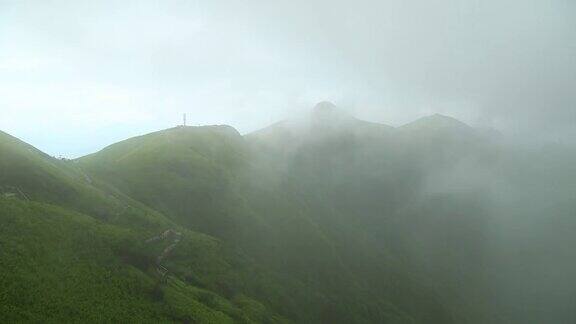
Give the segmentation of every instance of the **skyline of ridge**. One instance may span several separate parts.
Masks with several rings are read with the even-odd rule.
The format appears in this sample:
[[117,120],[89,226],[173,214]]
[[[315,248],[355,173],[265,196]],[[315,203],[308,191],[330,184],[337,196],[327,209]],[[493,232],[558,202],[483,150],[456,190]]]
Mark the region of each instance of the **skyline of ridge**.
[[[1,131],[26,143],[49,155],[60,158],[75,159],[98,152],[108,146],[121,141],[135,137],[142,136],[159,131],[166,130],[183,126],[180,119],[180,123],[176,122],[172,125],[162,128],[156,128],[144,127],[137,132],[117,132],[116,136],[106,137],[109,141],[100,140],[96,146],[92,145],[95,148],[91,150],[86,149],[91,145],[81,146],[73,146],[80,151],[75,152],[71,151],[66,152],[66,149],[72,149],[65,146],[61,147],[60,151],[55,151],[50,149],[46,149],[33,141],[28,140],[26,135],[17,134],[0,128]],[[267,125],[249,131],[243,132],[233,125],[225,124],[206,124],[190,125],[190,113],[185,113],[188,117],[188,121],[186,127],[224,126],[230,126],[243,136],[260,131],[274,125],[275,123],[292,120],[299,118],[309,118],[311,113],[316,111],[320,105],[331,108],[336,108],[340,114],[345,114],[359,121],[373,123],[382,125],[397,129],[407,126],[422,120],[428,120],[435,117],[439,117],[456,121],[463,124],[473,127],[466,122],[454,117],[438,113],[426,114],[415,119],[398,125],[393,125],[380,121],[376,121],[359,118],[352,113],[336,105],[329,101],[320,101],[308,109],[306,113],[301,113],[296,116],[278,120]]]

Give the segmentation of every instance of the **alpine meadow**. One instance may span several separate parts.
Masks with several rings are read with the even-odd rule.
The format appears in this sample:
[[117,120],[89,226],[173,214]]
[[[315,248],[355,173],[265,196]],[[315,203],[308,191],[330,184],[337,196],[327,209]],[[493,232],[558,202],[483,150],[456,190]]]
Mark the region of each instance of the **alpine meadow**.
[[475,324],[576,323],[576,97],[573,90],[576,85],[576,6],[564,0],[446,1],[279,1],[275,4],[256,1],[70,1],[0,0],[0,323],[170,323]]

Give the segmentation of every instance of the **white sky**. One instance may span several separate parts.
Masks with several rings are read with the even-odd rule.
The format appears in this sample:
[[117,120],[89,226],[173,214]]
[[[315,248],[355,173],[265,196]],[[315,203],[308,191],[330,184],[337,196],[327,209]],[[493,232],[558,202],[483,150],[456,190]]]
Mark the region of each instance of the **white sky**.
[[571,0],[394,0],[222,1],[214,0],[114,1],[0,0],[0,129],[20,138],[51,154],[74,157],[95,151],[117,140],[176,125],[185,111],[191,125],[229,124],[246,133],[302,111],[323,100],[330,100],[361,118],[397,125],[434,112],[446,113],[470,123],[510,129],[517,132],[534,129],[561,134],[576,127],[576,7]]

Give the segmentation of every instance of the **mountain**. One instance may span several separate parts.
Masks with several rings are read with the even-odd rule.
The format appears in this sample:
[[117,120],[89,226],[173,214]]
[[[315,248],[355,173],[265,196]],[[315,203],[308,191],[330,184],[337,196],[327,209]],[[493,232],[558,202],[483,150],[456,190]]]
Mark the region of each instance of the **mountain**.
[[423,117],[417,120],[407,124],[401,127],[400,129],[405,131],[418,132],[464,132],[473,131],[472,127],[471,127],[460,121],[454,118],[440,114],[434,114],[434,115]]
[[318,142],[333,141],[338,139],[355,138],[359,140],[380,140],[385,141],[387,136],[394,131],[393,127],[382,124],[368,122],[356,119],[330,102],[321,102],[314,106],[308,115],[293,119],[282,121],[265,128],[246,135],[245,137],[250,144],[260,146],[259,149],[270,149],[274,148],[277,150],[282,147],[286,151],[292,151],[304,141],[314,141]]
[[[231,213],[225,210],[235,206],[221,205],[217,202],[218,195],[230,195],[230,187],[234,182],[234,171],[241,167],[245,160],[242,145],[242,138],[233,128],[225,126],[208,126],[206,127],[179,127],[134,138],[112,145],[97,153],[77,160],[78,164],[89,173],[103,179],[136,200],[143,202],[181,224],[193,226],[207,232],[227,231],[220,225],[232,219],[227,218]],[[207,209],[219,210],[208,217]],[[187,217],[194,214],[194,218]]]
[[[229,266],[234,258],[222,251],[219,242],[215,238],[182,228],[163,215],[122,194],[112,186],[86,174],[75,162],[57,160],[2,132],[0,144],[1,181],[0,216],[0,233],[1,257],[0,284],[3,288],[0,297],[2,319],[9,321],[56,321],[115,322],[150,321],[241,322],[245,323],[266,321],[281,322],[282,318],[269,312],[259,302],[238,294],[233,301],[216,293],[213,287],[236,281],[237,271]],[[160,284],[155,260],[167,243],[146,244],[145,240],[173,227],[182,233],[180,245],[164,263],[170,271],[178,272],[181,276],[171,276],[168,284]]]
[[[403,240],[402,231],[409,231],[407,219],[420,217],[422,211],[406,212],[406,207],[416,199],[425,201],[436,197],[422,197],[420,190],[428,179],[424,163],[433,160],[431,156],[416,156],[422,149],[418,134],[420,127],[438,130],[437,123],[443,128],[466,129],[472,141],[474,130],[463,124],[437,116],[421,120],[416,130],[409,127],[399,129],[355,119],[328,102],[317,104],[308,116],[293,120],[287,120],[243,137],[233,131],[223,132],[223,127],[181,127],[150,134],[113,145],[78,162],[88,173],[105,180],[151,208],[161,211],[179,224],[217,237],[236,254],[248,256],[267,271],[301,286],[310,286],[312,291],[306,294],[324,296],[306,305],[318,305],[301,319],[316,321],[331,307],[323,300],[329,296],[354,295],[356,300],[377,299],[393,304],[403,312],[420,319],[447,311],[441,305],[425,304],[442,297],[432,297],[434,289],[425,287],[428,280],[419,279],[420,266],[408,265],[403,259],[407,253],[416,254],[420,251]],[[421,290],[427,298],[396,299],[390,290]],[[271,306],[286,317],[303,316],[285,312],[287,301]],[[460,221],[466,230],[481,217],[473,214]],[[471,155],[455,146],[447,146],[465,159]],[[274,300],[274,290],[254,298]],[[444,138],[439,137],[430,146],[444,147]],[[459,198],[443,198],[463,208]],[[351,306],[350,302],[336,299],[333,303]],[[448,169],[451,164],[437,162]],[[429,238],[434,242],[445,236]],[[347,321],[359,321],[350,316]],[[445,318],[458,316],[450,313]],[[373,313],[383,312],[376,308]]]
[[[292,196],[294,192],[260,182],[259,172],[265,172],[255,156],[250,143],[229,127],[180,127],[150,134],[115,144],[95,154],[79,159],[78,164],[89,174],[105,180],[137,200],[162,213],[183,226],[217,237],[228,250],[244,259],[254,260],[262,274],[271,273],[262,280],[271,281],[273,285],[252,278],[244,283],[248,293],[286,317],[306,321],[320,321],[327,316],[333,321],[348,322],[374,321],[378,318],[401,318],[410,316],[408,312],[387,305],[391,302],[380,295],[381,301],[367,303],[367,298],[378,298],[362,288],[368,284],[352,272],[342,259],[341,252],[312,215],[316,211]],[[405,285],[416,284],[407,279]],[[370,309],[370,313],[359,310],[362,308]],[[234,291],[224,292],[233,295]]]
[[24,195],[30,199],[61,204],[79,209],[90,210],[98,214],[100,212],[94,209],[97,202],[107,200],[106,196],[91,185],[91,179],[85,175],[72,164],[49,156],[29,145],[5,133],[0,133],[0,166],[3,171],[0,175],[0,183],[8,190]]
[[[484,196],[477,190],[455,192],[448,189],[456,169],[464,172],[498,155],[476,130],[447,116],[432,116],[398,128],[356,119],[329,102],[316,104],[308,116],[280,122],[244,137],[230,126],[177,127],[121,141],[93,154],[72,161],[55,159],[4,133],[0,134],[0,184],[3,223],[12,224],[2,229],[1,240],[6,266],[0,274],[0,285],[13,287],[2,296],[4,313],[12,312],[14,320],[48,318],[55,321],[78,320],[97,321],[100,312],[104,321],[193,321],[201,323],[239,322],[244,323],[464,323],[480,316],[487,304],[481,275],[476,269],[482,266],[485,229],[487,225]],[[162,233],[181,233],[175,242],[145,243],[147,239]],[[157,260],[165,248],[169,251],[160,264],[169,271],[166,281],[159,277]],[[40,291],[28,299],[18,298],[18,291]],[[102,297],[108,302],[96,308],[87,307]],[[90,298],[81,291],[95,292]]]
[[[450,316],[458,322],[464,322],[472,316],[478,317],[491,301],[479,296],[485,296],[482,286],[484,280],[473,268],[483,266],[483,246],[489,221],[488,212],[483,206],[489,205],[484,185],[472,183],[468,186],[462,176],[497,166],[498,152],[475,129],[449,117],[437,115],[423,118],[411,124],[397,128],[357,120],[338,111],[331,105],[322,103],[322,118],[316,118],[317,106],[309,119],[304,121],[286,121],[245,136],[261,165],[274,169],[266,177],[271,186],[286,188],[300,201],[305,201],[311,210],[310,216],[338,247],[341,257],[359,277],[370,278],[371,288],[380,291],[390,290],[384,275],[394,276],[400,273],[409,277],[425,277],[424,282],[434,282],[441,293],[435,298],[456,307]],[[460,266],[461,262],[468,264],[472,269],[466,273]],[[449,187],[459,183],[466,188],[458,191]],[[454,282],[466,283],[455,288]]]

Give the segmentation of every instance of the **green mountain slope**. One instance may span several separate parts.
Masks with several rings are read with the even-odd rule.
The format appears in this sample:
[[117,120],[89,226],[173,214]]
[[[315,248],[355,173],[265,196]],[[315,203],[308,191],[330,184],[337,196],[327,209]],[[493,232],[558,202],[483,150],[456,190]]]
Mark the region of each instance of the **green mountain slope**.
[[[298,201],[306,201],[311,210],[309,214],[334,244],[352,273],[359,277],[370,278],[369,288],[379,291],[391,291],[390,281],[402,283],[400,290],[406,291],[408,283],[432,283],[438,295],[433,298],[451,306],[453,312],[450,316],[458,322],[466,322],[482,313],[489,303],[483,290],[484,278],[476,269],[484,267],[483,247],[489,221],[486,210],[478,207],[490,205],[480,179],[467,179],[467,174],[478,174],[497,165],[498,153],[476,130],[452,118],[435,115],[396,129],[380,125],[375,133],[373,124],[348,118],[349,123],[341,124],[340,119],[331,119],[332,114],[325,113],[326,118],[318,119],[313,115],[305,128],[286,121],[246,136],[259,161],[273,170],[267,178],[270,185],[289,189]],[[437,258],[432,256],[450,255],[452,259]],[[425,309],[424,305],[417,305],[413,311]],[[464,271],[462,263],[466,264],[471,271]],[[323,104],[323,110],[336,108]],[[403,305],[404,301],[400,298],[395,304]],[[402,281],[396,278],[401,273]],[[398,297],[394,292],[390,298]]]
[[162,284],[156,269],[156,258],[167,246],[167,242],[145,243],[147,239],[177,225],[161,214],[122,194],[112,186],[87,175],[72,162],[57,160],[10,136],[2,134],[0,150],[1,172],[0,221],[2,225],[0,239],[2,268],[0,275],[2,318],[18,321],[35,321],[43,319],[53,322],[70,321],[96,322],[109,321],[162,321],[169,322],[193,321],[201,323],[223,322],[284,321],[256,301],[240,294],[235,295],[233,300],[222,295],[222,287],[240,285],[240,275],[230,262],[235,258],[224,251],[216,239],[183,229],[181,243],[162,264],[170,270],[167,284]]
[[135,233],[102,223],[87,216],[49,205],[2,198],[0,202],[0,221],[3,225],[0,231],[1,259],[2,269],[0,276],[0,312],[4,321],[63,322],[75,321],[90,322],[166,322],[192,320],[202,323],[250,322],[249,317],[237,306],[211,292],[186,284],[175,278],[165,285],[160,285],[148,265],[153,255],[141,251]]
[[[76,161],[57,160],[6,134],[0,134],[0,186],[5,222],[11,224],[2,236],[7,270],[0,272],[0,283],[8,288],[2,313],[16,310],[14,319],[50,318],[57,322],[67,318],[90,321],[125,321],[193,321],[201,323],[272,323],[283,322],[312,323],[466,323],[484,307],[480,289],[482,281],[473,269],[479,264],[465,252],[482,253],[482,230],[486,225],[477,190],[455,196],[450,190],[428,189],[431,176],[448,174],[448,170],[469,168],[480,159],[490,159],[492,153],[472,128],[446,117],[436,116],[399,128],[357,120],[329,103],[319,103],[305,119],[284,121],[243,137],[230,126],[177,127],[125,140]],[[160,264],[169,270],[166,283],[160,278],[156,259],[171,243],[167,241],[145,243],[146,239],[170,229],[181,233],[181,240]],[[42,292],[23,300],[16,296],[18,290]],[[104,297],[107,302],[93,309],[86,306]],[[470,261],[466,275],[456,265]],[[85,296],[83,291],[95,291],[94,297]],[[52,237],[60,239],[41,244]],[[54,303],[40,301],[49,297]],[[26,280],[35,276],[44,280]]]
[[565,283],[574,280],[573,252],[565,247],[573,243],[574,180],[576,155],[569,145],[557,144],[528,149],[499,143],[497,134],[476,129],[449,117],[435,114],[398,128],[359,120],[324,101],[303,118],[283,121],[244,136],[229,126],[177,127],[129,139],[74,161],[56,159],[7,134],[0,132],[0,318],[2,322],[118,322],[248,323],[460,323],[569,322],[573,317],[569,301],[575,290]]
[[[144,202],[149,206],[164,213],[177,222],[211,233],[223,233],[235,226],[234,214],[229,212],[242,202],[229,200],[234,182],[234,172],[245,163],[241,144],[242,138],[234,129],[224,126],[194,128],[190,127],[175,128],[127,140],[113,145],[97,153],[78,160],[81,167],[109,182],[136,200]],[[227,199],[225,204],[221,204],[217,199]]]
[[105,183],[89,176],[78,167],[73,161],[56,159],[17,139],[5,133],[0,133],[0,191],[5,195],[15,195],[21,198],[53,204],[69,208],[112,223],[128,223],[133,227],[139,226],[143,228],[154,229],[170,226],[170,222],[155,211],[148,208]]
[[[287,173],[288,178],[278,177],[279,166],[260,160],[275,147],[265,139],[269,146],[261,150],[253,135],[245,138],[225,127],[179,127],[124,141],[78,161],[80,166],[93,176],[103,179],[150,207],[161,211],[179,224],[218,237],[228,249],[245,260],[253,260],[245,266],[257,266],[260,276],[245,279],[243,290],[227,292],[231,295],[241,292],[261,301],[276,311],[299,322],[332,322],[355,323],[414,319],[418,321],[429,319],[449,321],[450,316],[444,306],[435,301],[433,289],[409,274],[405,274],[402,263],[386,249],[376,249],[374,241],[353,230],[360,225],[346,220],[346,212],[313,198],[325,192],[324,184],[310,184],[317,192],[298,186],[298,178],[322,179],[296,173]],[[343,129],[348,130],[343,137],[345,147],[366,138],[386,140],[391,128],[363,122],[339,115],[337,118]],[[340,128],[325,127],[332,116],[316,115],[314,125],[321,128],[322,139],[312,141],[315,153],[330,158],[331,147],[341,147]],[[306,172],[322,171],[306,164]],[[394,291],[419,291],[402,296]],[[284,158],[274,157],[274,161],[285,164]]]

